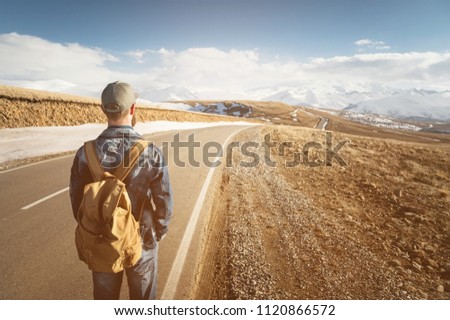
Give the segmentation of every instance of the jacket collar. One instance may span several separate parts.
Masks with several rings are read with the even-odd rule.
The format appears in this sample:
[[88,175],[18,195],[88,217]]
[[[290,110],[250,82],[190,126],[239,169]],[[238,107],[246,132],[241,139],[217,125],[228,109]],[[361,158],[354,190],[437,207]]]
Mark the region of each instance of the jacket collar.
[[141,138],[140,134],[136,132],[132,126],[125,125],[123,126],[108,126],[108,128],[103,131],[99,137],[104,138],[122,138],[126,136],[130,137]]

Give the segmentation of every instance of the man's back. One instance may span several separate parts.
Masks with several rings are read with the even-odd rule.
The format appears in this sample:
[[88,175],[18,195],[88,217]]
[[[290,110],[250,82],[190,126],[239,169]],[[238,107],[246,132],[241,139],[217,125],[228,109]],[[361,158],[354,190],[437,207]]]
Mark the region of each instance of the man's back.
[[[141,214],[141,227],[145,232],[141,234],[144,240],[144,246],[148,248],[154,247],[155,243],[161,239],[167,231],[167,227],[171,216],[173,207],[170,183],[167,167],[160,149],[149,143],[148,147],[143,152],[134,167],[124,181],[131,201],[133,215],[137,221]],[[121,127],[108,127],[95,141],[96,153],[104,170],[111,173],[125,160],[125,164],[128,159],[123,159],[134,142],[143,138],[131,127],[123,126]],[[84,186],[93,181],[87,162],[85,151],[82,146],[78,151],[74,160],[71,173],[70,193],[72,202],[72,207],[75,218],[83,195]],[[152,200],[155,206],[152,205]]]
[[[172,194],[167,167],[161,151],[152,144],[148,145],[124,181],[131,204],[132,213],[135,219],[139,221],[139,225],[142,242],[142,255],[135,265],[125,268],[130,292],[130,299],[156,299],[158,243],[167,232],[173,208]],[[130,85],[124,82],[117,81],[107,85],[103,91],[101,98],[101,108],[108,120],[108,127],[95,141],[95,152],[104,170],[111,173],[120,165],[127,166],[129,159],[123,157],[137,140],[143,139],[131,126],[135,117],[136,108],[135,104],[138,95]],[[77,219],[77,213],[82,201],[85,186],[93,181],[88,164],[84,147],[77,151],[71,171],[70,186],[70,195],[74,217]],[[119,299],[123,272],[101,272],[93,270],[94,299]]]

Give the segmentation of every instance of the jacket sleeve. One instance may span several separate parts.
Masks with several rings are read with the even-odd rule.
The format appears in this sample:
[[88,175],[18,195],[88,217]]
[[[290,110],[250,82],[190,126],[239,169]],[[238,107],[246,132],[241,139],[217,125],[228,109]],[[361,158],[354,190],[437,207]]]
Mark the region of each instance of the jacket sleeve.
[[77,152],[75,156],[71,170],[69,187],[69,191],[71,202],[73,215],[77,220],[77,215],[78,209],[81,203],[83,195],[84,187],[88,182],[86,178],[86,173],[83,173],[81,165],[81,159],[83,156],[83,148],[80,148]]
[[154,152],[154,156],[155,162],[153,168],[159,171],[155,178],[151,181],[150,186],[153,202],[155,206],[155,214],[153,218],[157,241],[161,240],[168,230],[168,225],[173,212],[173,198],[168,169],[162,154],[160,150],[155,147]]

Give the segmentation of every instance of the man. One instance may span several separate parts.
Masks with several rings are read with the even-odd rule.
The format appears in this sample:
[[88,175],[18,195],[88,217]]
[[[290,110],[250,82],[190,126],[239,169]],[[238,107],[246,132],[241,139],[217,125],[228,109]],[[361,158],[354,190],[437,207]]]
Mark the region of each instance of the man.
[[[167,232],[173,206],[172,194],[167,167],[161,151],[152,144],[148,144],[131,171],[124,180],[131,204],[133,217],[139,222],[142,241],[142,256],[135,265],[125,269],[129,288],[130,299],[156,299],[158,241],[162,239]],[[136,110],[135,103],[138,96],[129,84],[117,81],[106,86],[102,93],[101,100],[101,107],[108,120],[108,127],[95,141],[95,150],[102,167],[106,171],[112,173],[117,166],[122,165],[122,160],[133,145],[135,141],[143,138],[132,127]],[[82,200],[85,185],[94,181],[87,163],[85,148],[81,147],[76,154],[71,171],[70,184],[70,194],[73,212],[76,219],[78,210]],[[94,299],[119,299],[123,275],[123,271],[115,273],[92,271],[94,290]]]

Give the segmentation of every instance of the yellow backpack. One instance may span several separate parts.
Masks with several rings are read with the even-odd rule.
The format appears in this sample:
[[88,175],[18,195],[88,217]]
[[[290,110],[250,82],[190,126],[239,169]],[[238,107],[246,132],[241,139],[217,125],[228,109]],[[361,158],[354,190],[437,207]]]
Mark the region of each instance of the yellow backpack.
[[133,217],[130,199],[123,181],[127,176],[143,151],[148,144],[146,140],[138,140],[130,149],[128,156],[130,160],[128,167],[119,166],[112,174],[103,170],[95,151],[95,141],[86,142],[84,147],[88,163],[94,182],[87,184],[84,189],[83,198],[77,214],[78,225],[75,232],[75,240],[79,259],[85,262],[91,270],[102,272],[111,272],[116,273],[121,271],[125,268],[133,266],[140,259],[142,251],[142,242],[140,234],[139,222]]

